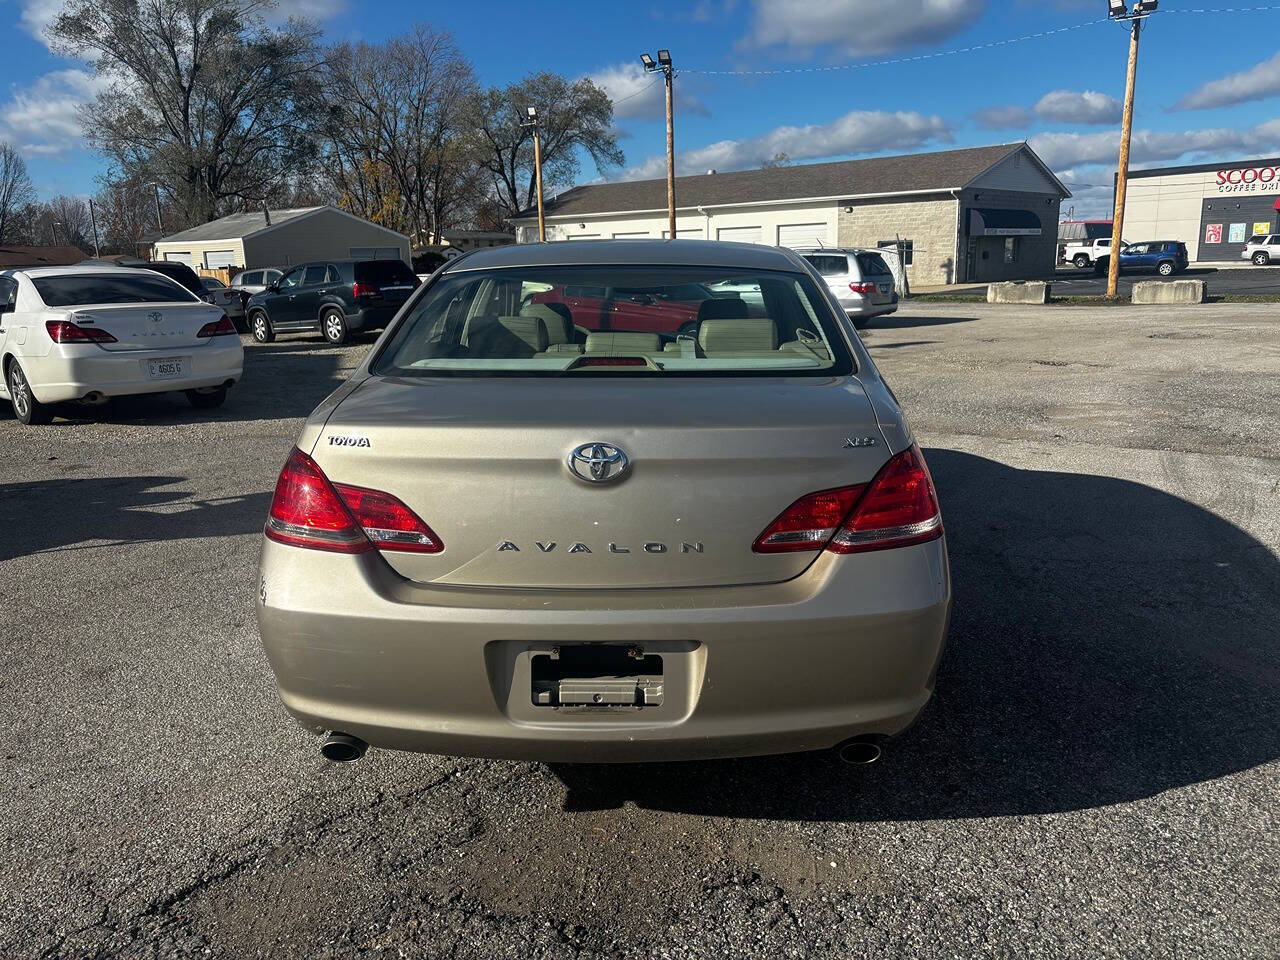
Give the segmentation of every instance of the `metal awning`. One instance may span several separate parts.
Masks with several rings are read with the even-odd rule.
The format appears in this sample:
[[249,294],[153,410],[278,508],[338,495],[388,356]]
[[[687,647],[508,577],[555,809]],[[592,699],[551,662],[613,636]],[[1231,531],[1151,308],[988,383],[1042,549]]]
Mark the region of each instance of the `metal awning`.
[[1042,234],[1042,225],[1037,213],[1027,210],[979,208],[970,208],[969,213],[969,236],[1006,236],[1038,236]]

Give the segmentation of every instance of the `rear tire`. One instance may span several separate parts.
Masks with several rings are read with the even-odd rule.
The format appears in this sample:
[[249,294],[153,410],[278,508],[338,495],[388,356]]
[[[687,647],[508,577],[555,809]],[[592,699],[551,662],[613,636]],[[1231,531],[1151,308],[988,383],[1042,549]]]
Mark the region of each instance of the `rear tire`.
[[1090,258],[1084,254],[1078,254],[1073,260],[1074,265],[1078,268],[1081,269],[1087,268],[1090,264]]
[[29,382],[17,359],[11,360],[7,374],[7,387],[16,419],[25,425],[40,425],[49,423],[52,419],[52,413],[48,406],[39,402],[33,395]]
[[325,340],[331,344],[338,345],[344,344],[347,340],[349,335],[345,318],[341,312],[333,307],[323,311],[320,318],[321,330]]
[[191,405],[197,409],[214,409],[220,407],[225,402],[227,395],[226,385],[213,388],[193,389],[185,391],[186,396]]
[[1265,251],[1258,251],[1251,257],[1253,264],[1260,266],[1264,266],[1268,265],[1270,261],[1269,254]]
[[1170,262],[1166,261],[1158,264],[1157,271],[1159,275],[1165,277],[1172,276],[1175,271],[1175,265]]
[[249,324],[254,340],[260,343],[272,343],[275,339],[275,333],[265,313],[259,311],[252,314],[249,320]]

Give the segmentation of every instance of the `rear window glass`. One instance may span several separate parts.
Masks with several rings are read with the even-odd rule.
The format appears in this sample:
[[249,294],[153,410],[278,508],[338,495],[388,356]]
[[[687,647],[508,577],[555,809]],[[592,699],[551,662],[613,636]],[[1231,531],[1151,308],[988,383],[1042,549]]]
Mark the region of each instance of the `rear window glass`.
[[358,262],[354,266],[356,282],[376,284],[380,286],[399,285],[417,285],[417,278],[409,266],[400,260],[371,260]]
[[849,273],[847,257],[843,255],[807,255],[803,258],[815,267],[821,276],[841,276]]
[[860,270],[863,276],[872,275],[890,275],[891,271],[881,255],[875,253],[858,253],[856,259]]
[[71,275],[33,278],[32,282],[45,305],[52,307],[137,303],[158,303],[189,302],[196,299],[183,287],[163,276],[137,271],[121,271],[120,275],[110,274]]
[[[827,301],[807,275],[704,267],[612,266],[588,267],[535,267],[443,274],[400,323],[373,365],[375,374],[394,376],[590,376],[594,375],[703,376],[747,375],[758,376],[828,375],[851,372],[853,363]],[[599,295],[583,298],[584,289]]]

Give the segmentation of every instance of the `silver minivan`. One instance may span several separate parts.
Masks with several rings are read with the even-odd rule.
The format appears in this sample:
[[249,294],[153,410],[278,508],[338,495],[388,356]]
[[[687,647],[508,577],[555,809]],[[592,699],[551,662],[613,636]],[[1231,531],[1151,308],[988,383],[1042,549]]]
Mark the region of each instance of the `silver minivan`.
[[882,256],[877,251],[851,248],[807,248],[795,250],[816,269],[849,318],[859,327],[872,317],[895,312],[899,303],[892,272]]

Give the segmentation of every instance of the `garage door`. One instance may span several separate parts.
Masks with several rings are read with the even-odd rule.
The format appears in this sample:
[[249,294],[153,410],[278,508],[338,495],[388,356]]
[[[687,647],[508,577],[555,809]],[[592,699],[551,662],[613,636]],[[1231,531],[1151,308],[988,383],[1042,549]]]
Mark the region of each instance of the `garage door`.
[[206,268],[214,269],[235,266],[239,266],[238,259],[233,250],[218,250],[214,251],[206,251],[204,255],[204,264]]
[[631,231],[629,232],[616,232],[612,234],[612,239],[643,238],[649,237],[648,231]]
[[593,239],[601,238],[601,234],[593,233],[581,233],[577,234],[567,234],[566,239],[570,240]]
[[[704,231],[700,228],[692,229],[677,229],[677,238],[700,239],[704,239]],[[669,239],[669,231],[664,230],[661,236],[665,239]]]
[[748,243],[762,243],[762,228],[758,226],[743,226],[741,227],[725,227],[717,229],[717,240]]
[[194,265],[191,251],[165,251],[164,256],[164,260],[174,262],[180,262],[192,266]]
[[777,242],[779,246],[792,248],[797,247],[830,246],[829,225],[825,223],[806,223],[802,224],[787,224],[779,225]]
[[401,251],[399,247],[360,247],[358,248],[349,248],[349,256],[353,259],[401,259]]

